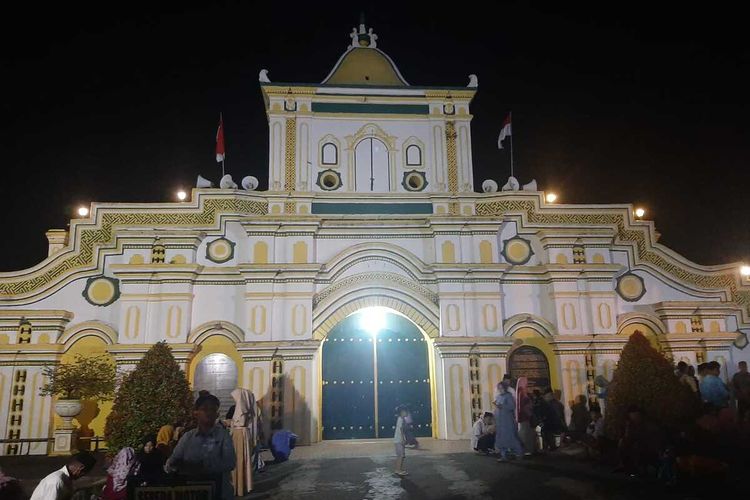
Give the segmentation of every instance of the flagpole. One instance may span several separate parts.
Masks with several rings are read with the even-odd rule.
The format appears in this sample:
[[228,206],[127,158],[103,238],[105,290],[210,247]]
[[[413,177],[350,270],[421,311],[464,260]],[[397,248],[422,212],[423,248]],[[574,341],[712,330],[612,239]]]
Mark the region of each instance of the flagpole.
[[[222,178],[224,177],[225,173],[225,164],[226,150],[224,145],[224,153],[222,157]],[[222,136],[223,134],[223,114],[224,113],[220,112],[220,125],[222,128]]]
[[510,142],[510,148],[511,170],[511,177],[514,177],[514,170],[513,149],[513,136],[514,134],[512,128],[512,112],[513,111],[509,112],[509,116],[511,125]]

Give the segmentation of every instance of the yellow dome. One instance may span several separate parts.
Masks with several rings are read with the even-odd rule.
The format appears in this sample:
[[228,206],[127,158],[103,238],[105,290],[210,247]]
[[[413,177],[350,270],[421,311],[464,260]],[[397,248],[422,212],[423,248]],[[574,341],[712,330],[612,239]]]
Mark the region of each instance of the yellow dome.
[[352,47],[341,57],[330,74],[322,83],[329,84],[370,85],[377,86],[408,86],[393,62],[387,55],[378,49],[369,47]]

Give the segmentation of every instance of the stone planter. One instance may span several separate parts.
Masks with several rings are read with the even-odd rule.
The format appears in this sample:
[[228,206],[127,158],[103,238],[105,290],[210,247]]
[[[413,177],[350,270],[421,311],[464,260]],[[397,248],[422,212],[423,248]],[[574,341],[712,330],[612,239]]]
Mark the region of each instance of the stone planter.
[[72,420],[72,419],[78,415],[79,415],[83,408],[82,401],[77,399],[61,399],[56,401],[55,406],[55,411],[63,420],[62,429],[69,430],[75,429]]

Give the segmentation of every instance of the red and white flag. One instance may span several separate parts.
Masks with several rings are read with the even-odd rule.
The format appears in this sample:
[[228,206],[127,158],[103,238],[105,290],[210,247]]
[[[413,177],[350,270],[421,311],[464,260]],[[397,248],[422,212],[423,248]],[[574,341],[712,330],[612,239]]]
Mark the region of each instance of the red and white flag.
[[498,148],[503,149],[502,141],[508,136],[512,136],[511,127],[511,113],[509,113],[505,119],[501,130],[499,135],[498,142]]
[[221,113],[220,115],[220,119],[218,128],[216,136],[216,161],[220,163],[224,161],[225,157],[224,131],[223,126],[223,118]]

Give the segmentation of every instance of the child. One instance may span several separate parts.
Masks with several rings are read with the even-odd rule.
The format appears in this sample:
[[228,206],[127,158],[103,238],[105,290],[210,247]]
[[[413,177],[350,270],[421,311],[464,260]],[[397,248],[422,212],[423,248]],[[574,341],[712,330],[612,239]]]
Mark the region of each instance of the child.
[[406,476],[408,473],[404,470],[403,465],[405,457],[405,447],[406,443],[405,428],[405,417],[407,416],[408,412],[405,406],[400,406],[396,409],[397,415],[396,427],[394,437],[394,441],[396,456],[395,473],[400,476]]

